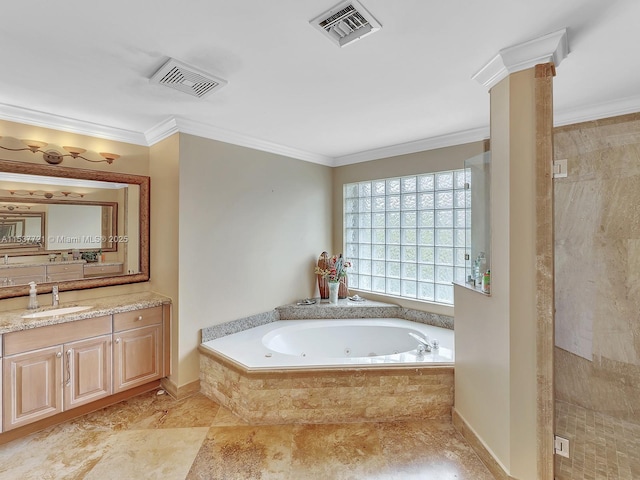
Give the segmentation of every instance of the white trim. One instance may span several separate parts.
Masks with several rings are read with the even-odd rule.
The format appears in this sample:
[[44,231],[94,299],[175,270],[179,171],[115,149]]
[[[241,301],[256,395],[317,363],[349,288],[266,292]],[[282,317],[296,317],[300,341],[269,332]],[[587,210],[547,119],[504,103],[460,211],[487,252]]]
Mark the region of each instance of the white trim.
[[[0,119],[20,123],[144,146],[151,146],[176,133],[186,133],[297,159],[332,167],[342,166],[401,155],[459,145],[488,139],[490,134],[489,126],[482,127],[354,153],[336,157],[331,157],[293,148],[189,120],[172,117],[166,119],[142,133],[92,123],[0,103]],[[609,102],[555,112],[554,126],[559,126],[640,112],[640,96],[633,96]]]
[[263,140],[235,132],[230,131],[217,127],[181,118],[175,118],[178,131],[182,133],[189,134],[258,150],[281,155],[327,166],[333,166],[333,158],[326,156],[305,151],[279,144]]
[[478,128],[414,141],[365,151],[343,156],[335,157],[334,166],[342,166],[396,156],[458,145],[484,140],[489,138],[490,131],[488,126]]
[[569,48],[566,28],[550,33],[529,41],[503,49],[475,74],[472,78],[489,90],[500,81],[510,74],[530,68],[536,65],[552,62],[557,68],[569,52]]
[[163,140],[176,133],[180,132],[175,117],[169,117],[156,125],[145,131],[144,134],[148,146],[151,146]]
[[640,112],[640,95],[636,96],[621,99],[613,100],[609,102],[591,105],[563,111],[554,112],[554,126],[561,126],[623,115],[627,114]]
[[133,144],[147,146],[146,139],[142,133],[71,118],[15,106],[0,103],[0,119],[9,121],[62,131]]

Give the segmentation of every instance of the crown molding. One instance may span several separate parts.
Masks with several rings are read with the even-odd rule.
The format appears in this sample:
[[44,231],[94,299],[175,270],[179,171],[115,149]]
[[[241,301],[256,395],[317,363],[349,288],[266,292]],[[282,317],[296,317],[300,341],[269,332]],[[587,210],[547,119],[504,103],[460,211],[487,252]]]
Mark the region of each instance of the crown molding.
[[162,122],[146,132],[148,145],[152,145],[174,133],[178,132],[197,136],[280,155],[327,166],[333,166],[335,160],[331,157],[314,153],[259,139],[195,121],[177,117],[172,117]]
[[[331,167],[335,167],[464,144],[487,139],[490,134],[489,126],[482,127],[380,148],[363,151],[334,158],[301,150],[239,134],[215,127],[176,117],[169,117],[143,133],[111,127],[8,105],[0,103],[0,119],[20,123],[144,146],[150,146],[176,133],[185,133],[311,162]],[[560,126],[590,121],[627,114],[640,112],[640,95],[567,110],[555,110],[554,126]]]
[[474,129],[467,130],[419,140],[375,149],[369,150],[347,155],[336,157],[333,166],[342,166],[374,160],[441,148],[459,145],[488,139],[490,134],[490,128],[487,126]]
[[0,119],[13,122],[89,136],[139,145],[147,146],[147,142],[145,137],[142,133],[108,126],[29,109],[5,104],[0,104]]
[[554,126],[561,126],[574,124],[634,113],[640,112],[640,95],[592,105],[568,110],[554,112]]
[[504,78],[513,73],[533,67],[538,64],[551,63],[558,67],[563,59],[569,54],[569,48],[566,28],[544,35],[535,39],[502,49],[483,67],[475,74],[472,78],[489,90]]
[[169,117],[156,125],[145,131],[144,134],[148,146],[151,146],[159,142],[180,131],[175,117]]

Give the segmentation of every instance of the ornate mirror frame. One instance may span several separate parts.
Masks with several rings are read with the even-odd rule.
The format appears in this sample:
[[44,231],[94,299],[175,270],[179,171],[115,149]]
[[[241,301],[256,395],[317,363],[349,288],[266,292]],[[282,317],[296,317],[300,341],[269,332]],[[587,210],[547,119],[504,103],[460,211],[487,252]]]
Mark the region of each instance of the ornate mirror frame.
[[[89,180],[130,184],[139,186],[139,201],[140,209],[139,213],[140,225],[139,233],[140,263],[140,273],[125,274],[109,277],[89,278],[78,280],[63,281],[38,284],[38,293],[50,293],[54,284],[58,285],[60,291],[78,290],[143,282],[150,280],[150,177],[144,176],[104,171],[70,168],[55,166],[34,164],[0,159],[0,171],[12,173],[74,179]],[[0,287],[0,299],[16,297],[28,295],[29,285],[12,286]]]

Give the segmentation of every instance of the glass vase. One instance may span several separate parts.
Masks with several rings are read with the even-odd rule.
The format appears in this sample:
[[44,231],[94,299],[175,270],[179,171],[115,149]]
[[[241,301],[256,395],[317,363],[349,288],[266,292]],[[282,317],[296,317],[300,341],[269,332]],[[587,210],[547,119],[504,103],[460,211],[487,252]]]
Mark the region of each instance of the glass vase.
[[333,304],[337,304],[338,302],[338,295],[340,284],[340,282],[334,282],[330,281],[328,282],[329,290],[329,303]]

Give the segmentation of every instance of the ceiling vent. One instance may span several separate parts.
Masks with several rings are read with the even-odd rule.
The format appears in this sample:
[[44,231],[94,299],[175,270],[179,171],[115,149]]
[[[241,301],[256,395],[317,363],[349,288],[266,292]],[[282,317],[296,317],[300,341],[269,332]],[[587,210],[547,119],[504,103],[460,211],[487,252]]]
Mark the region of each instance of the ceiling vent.
[[310,21],[313,26],[321,31],[335,43],[341,47],[351,43],[379,30],[381,25],[360,3],[355,0],[348,0],[340,3],[328,11]]
[[197,97],[202,98],[218,90],[228,83],[226,81],[219,78],[171,58],[150,78],[151,83],[163,85]]

